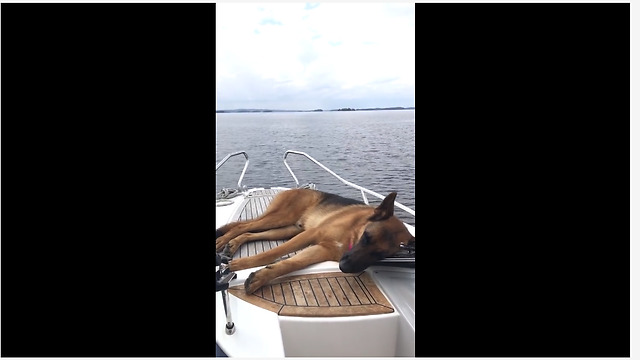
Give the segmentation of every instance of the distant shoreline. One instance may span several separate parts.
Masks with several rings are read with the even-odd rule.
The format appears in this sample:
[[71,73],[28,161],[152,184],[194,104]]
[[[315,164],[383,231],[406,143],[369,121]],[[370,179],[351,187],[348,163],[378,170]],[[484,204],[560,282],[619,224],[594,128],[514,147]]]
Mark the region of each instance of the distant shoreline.
[[321,109],[309,110],[284,110],[262,109],[244,109],[222,110],[216,110],[216,113],[257,113],[280,112],[319,112],[348,111],[367,111],[390,110],[415,110],[415,107],[388,107],[386,108],[364,108],[360,109],[346,108],[326,110]]

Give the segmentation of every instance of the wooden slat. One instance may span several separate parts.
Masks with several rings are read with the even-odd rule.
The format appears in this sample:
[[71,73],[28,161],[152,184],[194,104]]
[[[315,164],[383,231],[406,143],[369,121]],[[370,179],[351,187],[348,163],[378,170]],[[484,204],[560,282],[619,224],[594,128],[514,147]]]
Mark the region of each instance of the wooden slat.
[[356,297],[358,302],[361,304],[370,304],[371,302],[370,300],[363,291],[361,283],[359,282],[357,278],[349,277],[350,278],[346,278],[346,280],[349,284],[350,285],[353,292]]
[[329,304],[325,293],[319,281],[319,279],[311,279],[309,281],[313,291],[315,295],[316,293],[315,299],[319,307],[320,306],[329,306]]
[[283,284],[278,284],[276,285],[280,285],[283,291],[284,297],[285,300],[284,305],[296,305],[295,297],[294,297],[292,288],[290,283],[285,283]]
[[318,279],[323,291],[329,305],[330,306],[340,306],[340,304],[337,299],[335,293],[332,288],[331,284],[329,283],[329,279],[325,278],[323,279]]
[[296,305],[301,306],[306,306],[307,304],[306,298],[299,281],[292,281],[291,283],[291,287],[293,291],[294,296]]
[[336,278],[330,278],[326,280],[328,280],[332,290],[339,305],[349,305],[349,303],[345,293],[343,289],[340,285]]
[[272,286],[274,297],[273,301],[276,303],[284,304],[286,303],[285,300],[281,284],[277,284],[277,285]]
[[309,307],[310,306],[318,306],[318,302],[317,302],[315,293],[314,293],[309,280],[300,280],[300,284],[302,288],[303,293]]
[[262,290],[262,297],[266,300],[270,301],[274,301],[274,294],[273,287],[263,287]]
[[353,290],[345,278],[339,278],[337,279],[344,292],[347,299],[350,305],[360,305],[360,302],[357,297],[353,291]]

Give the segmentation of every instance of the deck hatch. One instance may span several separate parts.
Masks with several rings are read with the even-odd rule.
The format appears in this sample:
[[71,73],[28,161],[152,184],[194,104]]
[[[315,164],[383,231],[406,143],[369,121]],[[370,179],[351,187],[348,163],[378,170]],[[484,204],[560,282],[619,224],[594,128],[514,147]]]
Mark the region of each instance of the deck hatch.
[[240,285],[228,288],[230,293],[239,298],[255,305],[284,316],[322,317],[368,315],[382,314],[395,312],[393,307],[378,288],[367,272],[352,274],[337,272],[299,275],[280,278],[248,295],[244,292],[244,286]]

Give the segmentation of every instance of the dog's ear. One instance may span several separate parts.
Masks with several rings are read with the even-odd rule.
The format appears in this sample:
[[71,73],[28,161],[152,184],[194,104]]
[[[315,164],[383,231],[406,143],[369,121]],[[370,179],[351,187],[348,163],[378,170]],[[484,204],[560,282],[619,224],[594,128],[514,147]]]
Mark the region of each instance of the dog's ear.
[[395,192],[391,192],[374,211],[374,214],[368,219],[371,221],[379,221],[384,220],[392,216],[394,212],[394,203],[397,193]]

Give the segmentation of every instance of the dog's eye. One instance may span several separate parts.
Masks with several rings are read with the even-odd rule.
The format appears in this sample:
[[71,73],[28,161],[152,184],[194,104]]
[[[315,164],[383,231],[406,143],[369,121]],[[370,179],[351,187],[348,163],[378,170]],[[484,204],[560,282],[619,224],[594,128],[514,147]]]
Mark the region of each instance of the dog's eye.
[[371,241],[371,239],[368,233],[366,232],[364,232],[362,238],[363,245],[369,245]]

